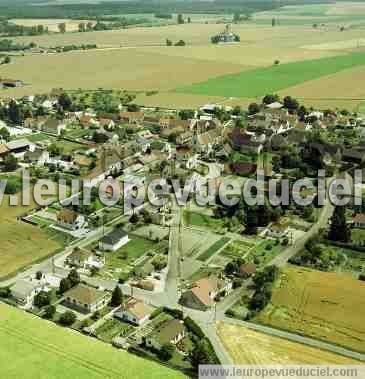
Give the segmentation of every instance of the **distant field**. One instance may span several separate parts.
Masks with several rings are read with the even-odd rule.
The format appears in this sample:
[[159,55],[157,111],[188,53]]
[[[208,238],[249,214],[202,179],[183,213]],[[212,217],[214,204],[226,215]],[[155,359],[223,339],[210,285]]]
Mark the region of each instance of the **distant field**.
[[13,19],[9,21],[18,25],[22,25],[28,27],[40,25],[47,27],[50,32],[59,32],[58,26],[61,22],[66,24],[66,31],[78,31],[78,26],[81,22],[85,23],[92,22],[93,26],[95,23],[95,21],[85,20],[80,20],[60,19]]
[[234,364],[250,364],[254,365],[273,364],[283,365],[296,364],[309,364],[313,365],[324,364],[358,364],[359,362],[333,353],[321,350],[283,339],[253,331],[245,327],[222,322],[218,324],[218,334],[223,343],[233,360]]
[[[0,91],[0,96],[18,96],[49,92],[53,88],[78,89],[95,89],[99,88],[141,90],[167,90],[224,74],[243,71],[242,65],[216,62],[206,60],[165,56],[160,54],[144,53],[135,49],[76,52],[42,56],[36,55],[15,58],[12,64],[2,67],[1,76],[21,79],[26,83],[24,87]],[[75,70],[75,62],[77,62],[77,67]]]
[[302,268],[289,267],[282,275],[279,286],[273,290],[272,303],[253,320],[256,322],[263,323],[268,325],[321,339],[359,351],[365,352],[365,325],[363,321],[363,317],[365,310],[365,286],[363,282],[344,275],[320,272]]
[[0,356],[1,378],[16,379],[21,378],[34,379],[43,378],[62,379],[66,378],[91,379],[103,378],[107,379],[151,378],[155,379],[163,377],[168,379],[185,377],[180,373],[166,368],[150,361],[135,356],[123,350],[117,350],[108,345],[55,325],[4,304],[0,304]]
[[0,277],[7,276],[20,268],[50,254],[62,245],[55,240],[50,238],[50,236],[47,232],[35,227],[16,220],[16,216],[35,206],[34,202],[30,207],[8,206],[8,196],[4,196],[0,209],[0,242],[1,246],[0,253]]
[[189,93],[219,96],[250,97],[263,96],[268,93],[273,93],[307,81],[316,79],[342,71],[353,67],[365,65],[365,54],[361,53],[354,53],[348,55],[296,62],[274,66],[245,71],[238,74],[231,74],[216,78],[210,79],[204,82],[198,83],[188,87],[179,88],[178,91]]

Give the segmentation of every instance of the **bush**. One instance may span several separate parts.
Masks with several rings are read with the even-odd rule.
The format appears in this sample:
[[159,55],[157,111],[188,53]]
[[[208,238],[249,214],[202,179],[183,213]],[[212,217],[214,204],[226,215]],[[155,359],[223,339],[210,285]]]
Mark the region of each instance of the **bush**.
[[201,339],[205,337],[204,333],[203,332],[199,326],[198,326],[194,320],[193,320],[188,316],[187,316],[184,321],[184,323],[186,327],[190,332],[194,334]]
[[52,305],[50,305],[45,308],[45,312],[44,317],[47,319],[52,319],[54,316],[56,312],[56,307]]
[[11,293],[9,288],[7,287],[3,287],[5,288],[0,288],[0,297],[3,298],[8,298],[10,296],[10,292]]
[[76,320],[76,316],[74,312],[70,311],[67,311],[60,316],[59,321],[61,325],[68,326],[72,325]]
[[360,281],[365,281],[365,274],[360,274],[358,278]]
[[158,355],[158,357],[163,361],[167,361],[171,359],[175,351],[175,347],[173,344],[169,343],[162,345],[160,352],[159,350]]
[[151,320],[155,318],[163,312],[163,307],[161,307],[156,309],[151,313],[150,318]]
[[164,312],[165,312],[169,314],[173,317],[177,319],[183,320],[183,312],[181,310],[177,309],[172,309],[165,307],[163,308]]

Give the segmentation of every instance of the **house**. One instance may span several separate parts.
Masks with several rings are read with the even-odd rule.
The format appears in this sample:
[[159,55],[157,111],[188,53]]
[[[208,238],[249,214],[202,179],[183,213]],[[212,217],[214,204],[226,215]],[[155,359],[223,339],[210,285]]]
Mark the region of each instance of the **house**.
[[143,302],[134,298],[130,298],[127,303],[122,305],[114,314],[115,317],[139,326],[145,323],[150,317],[153,311],[153,308],[147,305]]
[[275,223],[273,223],[267,228],[265,232],[266,236],[268,236],[274,238],[280,238],[287,237],[289,233],[289,227],[286,225]]
[[14,140],[7,143],[6,146],[10,152],[16,156],[18,158],[22,159],[27,151],[34,151],[36,146],[32,143],[25,139],[17,139],[19,140]]
[[81,116],[79,121],[81,126],[84,128],[96,127],[98,124],[98,123],[92,116],[88,115],[85,115]]
[[193,153],[192,149],[189,147],[185,146],[181,146],[176,148],[175,157],[176,161],[182,166],[183,166],[188,169],[192,169],[197,165],[198,159],[197,154]]
[[217,295],[224,295],[230,292],[232,288],[232,283],[229,281],[221,279],[214,277],[206,277],[195,282],[192,288],[188,291],[184,292],[180,300],[182,304],[194,309],[202,310],[206,310],[212,306]]
[[81,229],[85,224],[85,217],[82,215],[72,210],[66,208],[57,213],[57,220],[60,226],[61,226],[68,229],[75,230]]
[[354,228],[358,228],[365,229],[365,214],[363,213],[359,213],[361,214],[356,214],[353,218],[353,226]]
[[158,326],[157,330],[153,331],[150,335],[146,336],[145,340],[146,346],[157,350],[161,350],[162,346],[170,343],[175,345],[179,342],[184,338],[186,333],[183,321],[174,319],[168,320]]
[[233,163],[225,165],[228,166],[226,169],[227,172],[242,176],[247,176],[256,173],[257,169],[257,165],[256,163],[246,162],[235,162]]
[[135,112],[130,112],[126,111],[124,112],[120,112],[120,117],[121,121],[126,122],[130,124],[135,124],[142,123],[144,119],[144,113],[139,111]]
[[105,265],[105,258],[98,256],[92,252],[84,249],[79,248],[75,248],[70,255],[67,256],[65,263],[73,267],[82,268],[82,269],[101,268]]
[[49,118],[46,122],[41,125],[41,127],[40,127],[42,131],[47,133],[57,135],[57,136],[61,135],[61,132],[66,129],[66,126],[64,122],[59,120],[55,118]]
[[191,132],[187,131],[180,134],[176,137],[176,144],[179,145],[189,145],[192,141],[193,134]]
[[20,279],[10,288],[11,294],[20,305],[25,306],[32,306],[33,302],[35,296],[44,289],[44,286],[39,283],[34,283],[27,280]]
[[256,273],[257,269],[256,265],[253,263],[248,263],[246,264],[242,264],[239,269],[239,275],[244,278],[248,278],[254,274]]
[[48,150],[44,150],[37,148],[33,151],[27,151],[24,155],[24,162],[27,163],[38,166],[44,166],[45,163],[48,162],[49,158],[50,158]]
[[230,141],[233,149],[239,151],[243,153],[254,153],[259,154],[262,150],[263,146],[262,142],[258,141],[253,138],[253,136],[243,132],[241,128],[234,128],[231,135],[231,139]]
[[122,247],[123,245],[127,244],[129,240],[128,235],[124,230],[120,229],[114,229],[113,231],[105,235],[99,242],[99,248],[100,250],[109,251],[115,251]]
[[98,290],[92,287],[86,285],[80,284],[66,292],[64,295],[66,305],[76,308],[88,313],[97,311],[107,305],[109,299],[109,295],[106,292]]

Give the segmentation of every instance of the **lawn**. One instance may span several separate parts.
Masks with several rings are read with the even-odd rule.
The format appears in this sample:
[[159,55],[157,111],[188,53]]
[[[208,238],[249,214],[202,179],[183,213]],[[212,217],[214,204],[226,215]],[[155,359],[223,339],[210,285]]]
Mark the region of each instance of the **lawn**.
[[282,274],[279,281],[273,290],[272,302],[252,321],[269,325],[276,328],[283,329],[331,342],[358,351],[365,352],[365,325],[363,321],[363,317],[365,310],[365,287],[363,282],[350,277],[333,273],[326,273],[303,268],[289,266]]
[[316,79],[358,66],[365,66],[365,53],[353,53],[351,54],[338,56],[276,65],[246,71],[236,74],[231,74],[211,79],[185,87],[179,88],[177,91],[188,93],[221,96],[248,97],[252,97],[263,96],[269,93],[274,93],[280,90],[303,83],[307,81]]
[[108,378],[112,379],[143,378],[183,378],[182,374],[176,371],[171,370],[152,362],[140,358],[121,350],[119,351],[103,343],[58,326],[3,304],[0,304],[0,357],[1,377],[8,379],[26,378],[30,379],[43,379],[50,378],[55,379],[74,378],[81,379]]
[[54,238],[46,231],[28,224],[18,221],[16,217],[30,209],[35,207],[35,203],[28,207],[16,206],[8,206],[8,196],[4,196],[0,209],[0,241],[2,247],[0,253],[0,277],[7,276],[28,265],[53,253],[63,246],[58,239]]
[[199,213],[184,210],[184,223],[188,226],[195,226],[202,227],[211,228],[216,230],[221,228],[223,225],[223,221],[220,219],[215,219],[212,217]]
[[207,260],[212,256],[226,244],[228,243],[230,239],[227,237],[223,237],[217,241],[201,254],[198,258],[198,260],[202,261],[206,261]]
[[102,271],[104,274],[109,271],[109,273],[118,271],[123,272],[129,272],[132,268],[133,263],[139,258],[149,251],[153,251],[158,249],[158,243],[154,242],[153,241],[132,235],[129,242],[118,250],[114,252],[107,252],[105,255],[106,259],[106,263]]

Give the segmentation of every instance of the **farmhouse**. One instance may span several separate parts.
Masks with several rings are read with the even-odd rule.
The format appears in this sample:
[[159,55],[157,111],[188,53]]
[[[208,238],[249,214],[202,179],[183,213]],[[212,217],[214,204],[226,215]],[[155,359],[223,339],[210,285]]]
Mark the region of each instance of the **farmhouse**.
[[122,247],[124,245],[129,241],[128,235],[124,230],[120,229],[114,229],[114,230],[103,237],[99,242],[99,248],[100,250],[109,251],[115,251]]
[[83,227],[85,223],[85,217],[82,215],[72,210],[68,209],[62,209],[57,215],[57,220],[60,226],[64,227],[65,228],[73,230],[77,230]]
[[27,163],[38,166],[43,166],[49,159],[49,155],[48,151],[37,148],[33,151],[27,151],[24,155],[24,162]]
[[184,293],[180,299],[181,303],[191,308],[201,310],[207,310],[214,304],[214,300],[217,295],[226,294],[232,289],[232,283],[228,281],[214,277],[208,277],[199,280],[194,284],[192,288]]
[[32,143],[25,139],[20,139],[12,141],[11,141],[6,144],[6,146],[11,153],[13,154],[18,158],[22,159],[27,151],[34,151],[35,149],[35,144]]
[[134,324],[139,326],[145,323],[149,318],[153,311],[154,310],[143,302],[134,298],[130,298],[127,303],[122,305],[114,314],[114,316],[123,320]]
[[163,345],[170,343],[175,345],[183,339],[185,335],[185,328],[182,321],[174,319],[166,321],[158,327],[158,329],[146,337],[146,345],[157,350],[161,349]]
[[18,280],[15,285],[11,287],[11,294],[20,305],[24,306],[28,306],[32,305],[35,296],[44,289],[43,285],[39,283],[35,283],[25,280]]
[[73,307],[80,309],[88,313],[90,312],[94,312],[102,308],[107,304],[108,300],[108,294],[104,292],[85,285],[80,284],[68,291],[64,295],[66,304]]

